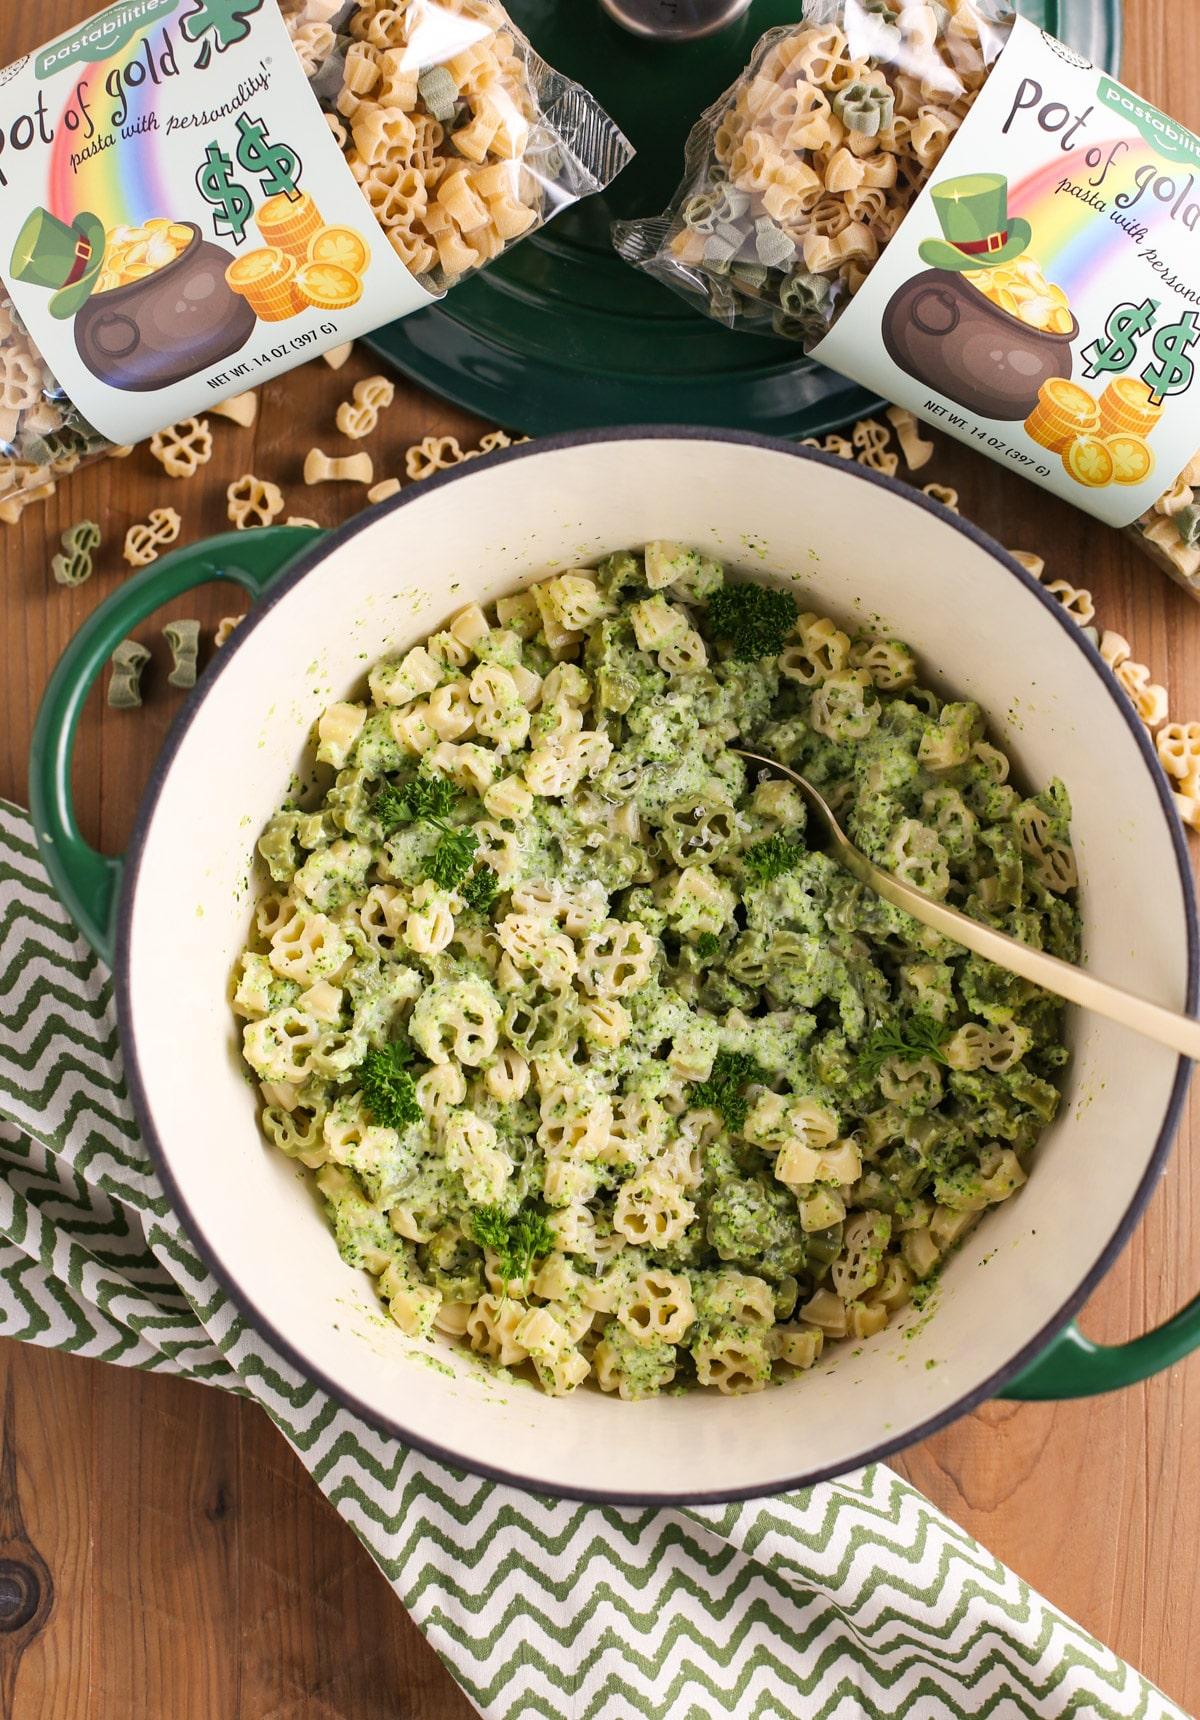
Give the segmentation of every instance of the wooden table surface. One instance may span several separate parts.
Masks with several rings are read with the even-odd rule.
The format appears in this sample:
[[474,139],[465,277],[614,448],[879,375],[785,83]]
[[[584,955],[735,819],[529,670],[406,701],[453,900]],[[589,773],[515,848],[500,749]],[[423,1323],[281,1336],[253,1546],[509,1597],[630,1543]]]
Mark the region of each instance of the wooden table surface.
[[[16,1533],[17,1516],[53,1574],[55,1606],[19,1663],[0,1634],[0,1713],[31,1720],[457,1720],[473,1712],[370,1561],[263,1414],[248,1403],[208,1389],[6,1342],[0,1345],[4,1408],[0,1541]],[[1064,1405],[991,1404],[893,1460],[896,1468],[1049,1598],[1141,1669],[1187,1710],[1200,1709],[1200,1356],[1120,1395]],[[299,471],[310,443],[345,452],[331,420],[353,381],[375,368],[359,353],[339,375],[320,362],[268,387],[252,431],[215,420],[216,457],[195,481],[169,483],[146,450],[80,472],[3,534],[0,627],[6,671],[0,685],[0,794],[25,802],[29,728],[49,670],[81,619],[126,573],[119,547],[126,527],[166,500],[179,508],[189,540],[226,528],[224,485],[247,470],[283,485],[290,511],[332,524],[363,504],[361,488],[303,488]],[[1043,552],[1053,574],[1092,589],[1101,622],[1122,632],[1170,691],[1173,717],[1200,718],[1200,611],[1118,537],[965,450],[944,442],[924,476],[956,485],[965,511],[1009,545]],[[1117,1341],[1164,1319],[1200,1288],[1200,1174],[1195,1165],[1200,1103],[1193,1097],[1167,1174],[1136,1236],[1089,1305],[1082,1323],[1094,1338]],[[76,790],[84,831],[103,848],[119,852],[152,757],[182,696],[164,685],[169,661],[158,629],[171,614],[199,614],[207,626],[245,604],[232,588],[212,588],[160,615],[139,632],[154,653],[142,712],[110,712],[93,693],[77,751]],[[1200,32],[1189,0],[1127,0],[1125,78],[1144,95],[1192,127],[1200,127]],[[466,448],[486,426],[406,385],[369,446],[379,475],[402,474],[404,447],[431,432],[456,434]],[[94,579],[76,592],[56,587],[46,571],[59,531],[83,516],[103,521],[107,538]],[[0,66],[76,20],[81,0],[46,0],[45,5],[0,10]]]

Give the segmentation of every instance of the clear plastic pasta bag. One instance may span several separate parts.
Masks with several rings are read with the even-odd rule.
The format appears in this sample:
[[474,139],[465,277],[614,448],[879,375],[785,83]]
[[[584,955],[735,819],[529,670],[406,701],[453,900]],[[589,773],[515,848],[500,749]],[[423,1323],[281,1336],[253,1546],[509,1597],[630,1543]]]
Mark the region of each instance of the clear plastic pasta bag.
[[1133,540],[1161,569],[1195,596],[1200,596],[1200,453],[1199,449],[1172,486],[1127,530]]
[[[818,347],[862,288],[983,89],[1014,32],[1014,12],[1002,0],[809,0],[799,23],[774,29],[759,39],[743,75],[698,119],[687,144],[683,179],[664,215],[613,225],[617,252],[731,329],[770,333]],[[1200,596],[1200,458],[1198,453],[1168,488],[1126,531],[1174,579]],[[1078,333],[1067,297],[1028,253],[1008,259],[973,276],[984,297],[1023,325],[1035,345]],[[1076,389],[1078,408],[1097,417],[1076,426],[1087,445],[1109,430],[1134,433],[1133,452],[1149,463],[1143,444],[1162,412],[1135,393],[1116,409],[1095,406]],[[1037,432],[1055,467],[1062,440],[1042,423]]]
[[825,334],[867,276],[963,120],[1007,40],[1014,13],[1000,0],[898,0],[895,8],[881,0],[806,0],[802,22],[769,31],[760,39],[742,76],[700,117],[687,142],[684,177],[664,216],[614,225],[614,243],[621,256],[688,298],[728,327],[777,334],[813,345]]
[[[329,154],[328,129],[365,201],[356,208],[320,209],[292,183],[253,212],[250,254],[226,246],[233,263],[215,284],[259,333],[304,309],[336,315],[353,298],[355,273],[364,271],[362,237],[372,217],[414,285],[402,303],[381,304],[374,326],[435,299],[576,201],[603,188],[631,156],[631,146],[586,90],[545,65],[496,0],[185,0],[186,10],[135,49],[158,79],[183,67],[207,100],[228,92],[230,110],[252,112],[241,85],[226,92],[235,55],[258,32],[285,31],[316,103],[306,109],[302,80],[291,93],[288,143],[229,148],[199,159],[203,193],[237,220],[239,187],[273,184],[262,165]],[[24,505],[49,493],[55,479],[117,444],[90,423],[21,319],[8,269],[31,265],[40,286],[55,287],[87,362],[85,318],[128,298],[127,320],[142,326],[154,315],[155,277],[213,240],[213,230],[163,212],[154,219],[113,224],[94,214],[39,209],[33,241],[12,243],[20,212],[0,206],[0,518],[14,519]],[[84,32],[115,17],[119,40],[125,14],[154,10],[118,5],[36,55],[39,77],[61,52],[75,57],[97,86],[112,91]],[[195,403],[140,432],[161,428],[212,400],[239,393],[263,376],[213,382],[211,368]],[[328,319],[307,349],[275,365],[281,370],[338,343]],[[72,125],[84,136],[78,97],[75,110],[51,108],[50,131]],[[86,155],[70,162],[80,196],[88,189]],[[157,377],[117,379],[117,388],[153,389]],[[81,105],[89,127],[95,126],[95,94]],[[23,68],[24,62],[0,75],[0,93]],[[57,274],[56,245],[75,273]],[[40,167],[30,161],[29,183],[40,180]],[[8,142],[18,140],[9,108]],[[132,129],[113,137],[119,152]],[[139,113],[126,91],[127,117]],[[78,281],[83,246],[90,252]]]

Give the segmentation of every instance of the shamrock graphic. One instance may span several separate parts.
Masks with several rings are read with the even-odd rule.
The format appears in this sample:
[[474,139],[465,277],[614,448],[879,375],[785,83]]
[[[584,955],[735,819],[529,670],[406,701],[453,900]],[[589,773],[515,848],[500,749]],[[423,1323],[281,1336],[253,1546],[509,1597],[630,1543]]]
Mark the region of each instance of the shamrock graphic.
[[246,19],[261,9],[264,0],[193,0],[193,10],[181,19],[181,30],[187,40],[194,42],[203,40],[196,62],[197,68],[203,70],[210,62],[214,39],[218,54],[246,39],[251,29]]

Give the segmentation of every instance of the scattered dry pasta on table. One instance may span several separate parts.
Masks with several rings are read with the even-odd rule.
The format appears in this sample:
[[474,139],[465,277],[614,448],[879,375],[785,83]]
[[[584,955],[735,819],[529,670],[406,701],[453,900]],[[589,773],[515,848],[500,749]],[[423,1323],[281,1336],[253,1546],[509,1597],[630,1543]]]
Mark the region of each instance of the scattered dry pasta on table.
[[142,706],[141,678],[151,653],[140,643],[128,638],[117,646],[111,657],[111,673],[107,695],[107,704],[114,709],[131,709]]
[[246,474],[229,485],[226,492],[228,517],[238,530],[271,525],[283,512],[286,505],[280,487],[269,481],[261,479],[252,474]]
[[350,482],[367,485],[373,484],[374,468],[371,456],[365,452],[346,457],[332,457],[315,447],[309,450],[304,463],[303,475],[305,484],[311,486],[328,482]]
[[171,621],[163,627],[163,632],[172,656],[172,668],[168,678],[168,684],[186,690],[194,686],[197,678],[200,631],[200,621],[192,619]]
[[207,409],[214,415],[231,421],[243,428],[249,428],[256,423],[258,412],[258,395],[251,391],[211,406]]
[[213,440],[207,419],[191,417],[157,432],[150,438],[149,447],[152,455],[163,467],[168,476],[175,478],[190,478],[212,459]]
[[182,518],[174,508],[167,506],[152,510],[147,521],[130,527],[124,541],[124,558],[131,566],[140,567],[148,565],[157,559],[161,549],[178,540],[182,527]]
[[94,569],[94,554],[102,542],[101,528],[95,521],[83,520],[67,528],[61,537],[62,550],[51,558],[51,572],[56,583],[69,587],[79,586],[90,578]]
[[391,381],[381,376],[375,376],[361,380],[355,385],[351,400],[341,403],[336,414],[337,429],[351,439],[358,440],[372,433],[378,426],[381,412],[387,409],[394,401],[395,387]]

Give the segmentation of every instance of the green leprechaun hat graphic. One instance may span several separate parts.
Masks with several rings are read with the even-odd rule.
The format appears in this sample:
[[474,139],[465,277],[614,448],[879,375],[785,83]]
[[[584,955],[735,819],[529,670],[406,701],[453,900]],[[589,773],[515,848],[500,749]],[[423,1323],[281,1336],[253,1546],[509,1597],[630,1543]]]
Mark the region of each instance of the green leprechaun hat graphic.
[[1033,232],[1028,221],[1008,215],[1008,181],[1002,174],[980,173],[947,180],[930,190],[944,238],[923,240],[918,249],[921,260],[933,267],[959,272],[992,267],[1022,253],[1029,244]]
[[32,211],[15,242],[9,270],[15,279],[54,292],[49,308],[52,315],[64,320],[73,316],[90,298],[103,264],[106,244],[105,226],[97,215],[81,212],[70,226],[43,208]]

